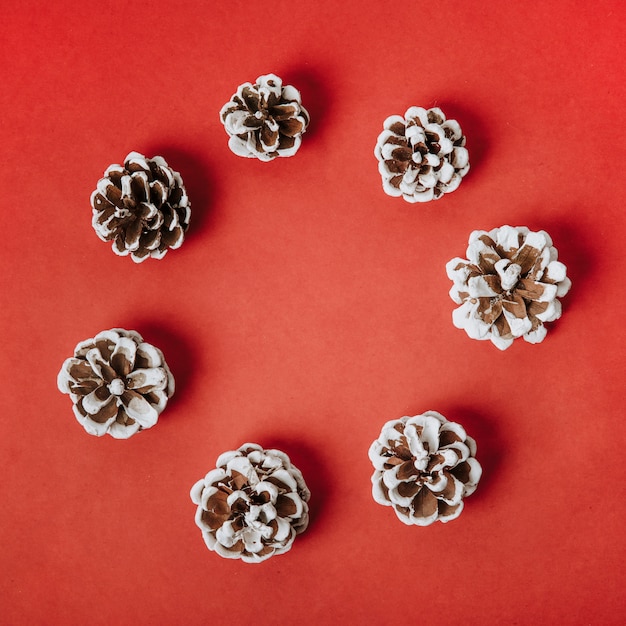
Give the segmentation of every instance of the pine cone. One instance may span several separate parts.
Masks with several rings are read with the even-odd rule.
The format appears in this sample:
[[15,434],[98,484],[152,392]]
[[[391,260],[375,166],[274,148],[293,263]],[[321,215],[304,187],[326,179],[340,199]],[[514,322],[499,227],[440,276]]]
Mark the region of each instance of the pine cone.
[[378,439],[369,448],[369,457],[375,469],[372,479],[374,500],[380,504],[393,507],[398,518],[407,525],[426,526],[436,521],[447,522],[459,516],[464,508],[463,498],[474,493],[482,473],[482,468],[475,458],[476,448],[475,442],[458,423],[451,422],[435,411],[428,411],[421,415],[390,421],[385,424]]
[[272,74],[258,77],[256,84],[246,83],[239,86],[236,93],[220,112],[220,117],[230,138],[229,147],[237,155],[247,157],[255,157],[263,161],[269,161],[277,157],[288,157],[294,155],[300,147],[301,138],[309,123],[309,115],[302,105],[299,91],[291,85],[282,86],[282,79]]
[[471,233],[467,250],[467,259],[455,258],[448,262],[446,267],[448,276],[454,283],[450,293],[452,300],[461,306],[453,312],[453,322],[456,327],[465,330],[470,338],[490,341],[501,350],[508,348],[515,338],[522,337],[529,343],[539,343],[545,338],[547,331],[543,323],[558,319],[561,315],[561,304],[558,298],[563,296],[570,290],[571,282],[566,275],[566,266],[557,260],[558,254],[549,235],[545,231],[534,232],[525,227],[505,226],[488,231],[477,230]]
[[57,383],[60,391],[71,396],[75,416],[89,434],[99,436],[107,434],[119,439],[126,439],[141,430],[154,426],[174,391],[174,380],[160,350],[144,341],[137,332],[117,328],[99,333],[93,338],[85,340],[76,346],[73,357],[66,359],[58,375]]
[[191,213],[190,204],[180,174],[171,169],[160,155],[150,159],[136,152],[132,152],[127,155],[123,166],[115,164],[108,167],[91,196],[93,214],[92,225],[100,239],[113,242],[112,248],[115,253],[122,256],[130,255],[137,264],[150,257],[162,259],[170,248],[175,249],[182,245],[189,223]]
[[226,558],[240,558],[246,562],[256,563],[289,550],[297,534],[302,533],[308,525],[308,503],[310,493],[299,470],[292,465],[287,455],[277,450],[265,450],[256,444],[246,443],[237,450],[224,453],[217,459],[217,468],[211,471],[193,486],[190,493],[192,501],[198,506],[195,520],[209,549]]
[[447,119],[439,108],[424,109],[420,107],[410,107],[403,117],[395,115],[385,119],[383,132],[379,135],[375,149],[375,155],[379,162],[379,171],[382,177],[383,189],[388,195],[396,197],[402,196],[406,201],[411,203],[428,201],[441,198],[445,194],[455,190],[469,169],[468,151],[465,147],[466,140],[457,121]]

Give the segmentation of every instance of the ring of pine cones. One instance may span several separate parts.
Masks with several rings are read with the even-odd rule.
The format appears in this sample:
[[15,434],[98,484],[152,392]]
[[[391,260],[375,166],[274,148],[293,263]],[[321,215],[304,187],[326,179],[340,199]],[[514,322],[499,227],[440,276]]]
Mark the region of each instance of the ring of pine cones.
[[273,74],[258,77],[255,84],[247,83],[240,85],[230,101],[224,105],[220,113],[220,118],[229,137],[229,147],[236,155],[270,161],[277,157],[292,157],[300,148],[302,136],[309,123],[309,114],[302,105],[300,92],[292,85],[283,85],[282,80]]
[[[571,283],[547,232],[505,226],[488,231],[474,231],[470,236],[466,259],[454,258],[447,265],[448,276],[454,283],[449,295],[460,306],[453,312],[453,323],[475,339],[488,339],[504,351],[520,336],[530,343],[542,342],[546,334],[544,323],[561,317],[560,297],[568,293]],[[257,563],[290,550],[296,537],[308,528],[310,492],[301,473],[285,453],[249,443],[219,456],[215,468],[191,488],[190,498],[197,507],[195,519],[208,548],[223,557]],[[391,508],[404,524],[423,526],[456,519],[464,509],[464,498],[475,491],[483,471],[476,457],[476,442],[458,425],[435,411],[387,422],[367,453],[375,469],[371,478],[374,501]],[[74,356],[65,360],[57,378],[58,389],[72,398],[74,415],[89,434],[124,439],[155,424],[174,392],[174,379],[160,350],[144,341],[137,332],[116,328],[102,332],[76,345]],[[92,194],[93,228],[102,240],[112,242],[113,251],[138,263],[150,257],[159,259],[183,243],[192,211],[182,179],[160,155],[150,159],[132,151],[121,165],[109,166]],[[447,119],[440,108],[409,107],[404,116],[393,115],[385,120],[375,148],[384,191],[412,203],[434,200],[457,189],[470,167],[465,137],[457,120]],[[271,73],[241,86],[219,113],[229,139],[229,148],[237,155],[267,161],[296,154],[310,120],[298,90]]]
[[174,391],[175,386],[174,379],[160,349],[144,341],[139,333],[117,328],[98,333],[95,337],[81,342],[76,346],[73,357],[66,359],[57,377],[57,384],[60,391],[71,396],[75,418],[89,434],[97,436],[108,434],[117,439],[125,439],[142,430],[154,426]]
[[471,233],[467,250],[467,259],[455,258],[448,262],[446,267],[448,276],[454,283],[449,293],[453,301],[460,305],[453,313],[453,323],[457,328],[464,329],[469,337],[480,340],[489,340],[501,350],[508,348],[519,337],[530,343],[539,343],[545,338],[547,330],[544,324],[560,318],[562,309],[559,299],[569,291],[572,283],[566,274],[566,266],[558,260],[558,253],[546,231],[534,232],[525,227],[504,226],[490,231],[477,230]]
[[424,109],[420,107],[409,107],[404,116],[394,115],[387,118],[383,124],[384,129],[378,138],[375,149],[375,155],[378,161],[384,192],[391,196],[402,197],[409,203],[424,202],[440,198],[445,194],[456,190],[469,169],[468,151],[465,147],[466,140],[457,121],[452,119],[447,120],[440,108]]
[[115,164],[108,167],[91,196],[91,203],[93,211],[92,226],[100,239],[112,242],[112,251],[121,256],[130,255],[134,262],[140,263],[150,257],[160,259],[171,249],[179,248],[182,244],[189,225],[191,206],[180,174],[169,167],[165,159],[159,156],[150,159],[137,152],[130,152],[122,165]]
[[378,438],[372,444],[369,450],[369,457],[375,469],[371,479],[373,499],[384,506],[391,506],[399,519],[407,525],[427,526],[436,521],[447,522],[457,518],[464,508],[463,498],[474,493],[482,473],[482,468],[475,458],[476,443],[459,424],[449,421],[436,411],[428,411],[421,415],[389,421],[384,425]]
[[278,450],[267,450],[256,444],[246,443],[237,450],[224,453],[217,460],[216,467],[192,487],[190,495],[197,508],[195,520],[209,549],[226,558],[239,558],[246,562],[257,563],[290,550],[296,536],[308,527],[310,493],[299,470],[294,466],[286,454]]

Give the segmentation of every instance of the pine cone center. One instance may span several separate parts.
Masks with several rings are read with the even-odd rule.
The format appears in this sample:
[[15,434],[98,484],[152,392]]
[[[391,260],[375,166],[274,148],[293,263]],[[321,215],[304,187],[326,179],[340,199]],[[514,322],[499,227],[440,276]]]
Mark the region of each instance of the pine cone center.
[[401,465],[398,469],[398,478],[415,482],[421,485],[436,478],[437,473],[432,470],[434,464],[432,457],[424,447],[419,454],[414,454],[410,449],[409,445],[405,436],[403,435],[394,447],[383,449],[383,455],[388,457],[388,464],[390,469],[394,465]]
[[503,291],[510,292],[514,290],[520,278],[522,270],[521,266],[517,263],[513,263],[507,259],[502,259],[494,265],[500,279],[500,284]]
[[115,396],[121,396],[124,392],[126,388],[125,382],[119,378],[115,378],[108,386],[109,392]]

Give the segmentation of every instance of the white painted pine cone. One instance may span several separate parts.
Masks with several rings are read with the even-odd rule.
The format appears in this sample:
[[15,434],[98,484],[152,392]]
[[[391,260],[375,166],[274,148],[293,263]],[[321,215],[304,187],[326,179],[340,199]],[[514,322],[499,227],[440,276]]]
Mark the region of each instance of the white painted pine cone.
[[273,74],[258,77],[255,84],[247,83],[240,85],[230,101],[224,105],[220,113],[220,118],[229,137],[229,146],[232,152],[243,157],[257,158],[262,161],[270,161],[277,157],[287,157],[295,155],[301,144],[302,136],[309,123],[309,114],[302,105],[300,92],[292,85],[283,85],[282,79]]
[[384,191],[389,195],[403,198],[409,203],[424,202],[440,198],[445,194],[456,190],[469,169],[468,151],[465,147],[466,140],[457,121],[452,119],[447,120],[440,108],[424,109],[416,106],[408,108],[404,116],[394,115],[386,119],[383,124],[384,129],[378,138],[374,152],[377,159]]
[[197,506],[195,520],[209,549],[226,558],[241,558],[244,562],[257,563],[290,550],[296,536],[308,527],[310,493],[299,470],[293,465],[286,454],[278,450],[266,450],[257,444],[246,443],[237,450],[224,453],[217,460],[216,467],[192,487],[190,494],[192,500]]
[[547,330],[544,324],[557,319],[561,316],[561,304],[559,299],[569,291],[572,283],[566,275],[566,266],[558,260],[558,253],[546,231],[533,232],[526,227],[503,226],[489,231],[478,230],[471,233],[467,250],[467,259],[455,258],[446,264],[447,276],[454,282],[449,294],[453,301],[461,306],[453,312],[453,322],[456,327],[465,330],[470,338],[482,340],[489,340],[501,350],[508,348],[516,338],[523,337],[528,343],[539,343],[545,338]]
[[114,253],[121,256],[130,255],[133,261],[139,263],[149,258],[162,259],[169,249],[177,249],[182,245],[191,215],[190,203],[180,174],[169,167],[165,160],[160,155],[150,159],[136,152],[130,152],[122,165],[115,164],[108,167],[91,196],[92,214],[92,225],[98,237],[104,241],[111,241]]
[[66,359],[57,377],[57,384],[60,391],[69,395],[72,400],[75,417],[89,434],[97,436],[108,434],[117,439],[126,439],[139,431],[154,426],[174,391],[175,386],[174,379],[159,349],[144,341],[139,333],[117,328],[98,333],[95,337],[83,341],[76,346],[73,357]]
[[449,421],[436,411],[428,411],[420,415],[389,421],[384,425],[378,438],[372,444],[369,450],[369,457],[375,469],[372,479],[372,493],[375,501],[385,506],[392,506],[399,520],[408,525],[428,526],[436,521],[447,522],[459,517],[464,507],[463,498],[474,493],[482,473],[482,468],[475,458],[476,443],[459,424]]

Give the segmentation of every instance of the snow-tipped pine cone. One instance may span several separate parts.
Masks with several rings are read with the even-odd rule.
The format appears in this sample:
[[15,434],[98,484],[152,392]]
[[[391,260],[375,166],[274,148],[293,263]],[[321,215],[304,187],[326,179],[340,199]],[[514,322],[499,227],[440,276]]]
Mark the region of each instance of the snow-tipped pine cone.
[[309,123],[309,114],[302,105],[300,92],[291,85],[283,85],[281,79],[273,74],[258,77],[254,85],[248,82],[239,86],[236,92],[220,112],[220,118],[229,137],[229,148],[237,155],[247,157],[255,157],[262,161],[270,161],[277,157],[288,157],[294,155],[300,147],[301,138]]
[[455,258],[448,262],[446,266],[448,277],[454,282],[449,294],[453,301],[461,306],[453,311],[453,323],[457,328],[464,329],[470,338],[490,341],[501,350],[508,348],[516,338],[523,337],[528,343],[539,343],[545,338],[547,331],[544,323],[556,320],[561,316],[561,304],[558,298],[564,296],[571,288],[571,281],[566,275],[566,266],[557,260],[558,253],[546,231],[534,232],[525,227],[505,226],[488,231],[478,230],[471,233],[467,250],[467,259]]
[[425,109],[420,107],[409,107],[404,116],[394,115],[387,118],[383,124],[384,129],[378,138],[375,151],[384,191],[391,196],[402,197],[409,203],[424,202],[441,198],[444,194],[456,190],[469,168],[468,152],[465,147],[466,139],[457,120],[447,120],[440,108]]
[[374,441],[369,450],[369,457],[376,469],[371,479],[374,500],[380,504],[393,507],[398,518],[407,525],[426,526],[436,521],[447,522],[459,516],[464,508],[463,498],[474,493],[482,473],[482,468],[475,458],[476,448],[475,442],[458,423],[451,422],[436,411],[428,411],[423,414],[390,421],[385,424],[378,439]]
[[302,533],[308,527],[308,504],[310,493],[299,470],[291,464],[289,457],[283,452],[271,449],[267,450],[256,444],[246,443],[237,450],[224,453],[217,460],[216,467],[192,487],[190,494],[192,501],[198,506],[195,520],[209,549],[226,558],[240,558],[246,562],[256,563],[285,552],[291,548],[296,535]]
[[183,243],[191,215],[190,203],[180,174],[169,167],[165,160],[159,156],[149,159],[136,152],[130,152],[122,165],[115,164],[108,167],[91,196],[91,203],[93,211],[92,224],[99,238],[105,241],[112,241],[112,251],[121,256],[129,255],[137,264],[150,257],[160,259],[171,249],[179,248]]
[[95,337],[83,341],[76,346],[73,357],[66,359],[58,375],[57,382],[60,391],[71,396],[75,417],[89,434],[97,436],[108,434],[117,439],[126,439],[139,431],[155,425],[169,398],[173,395],[175,386],[174,379],[159,349],[144,341],[139,333],[118,328],[99,332]]

